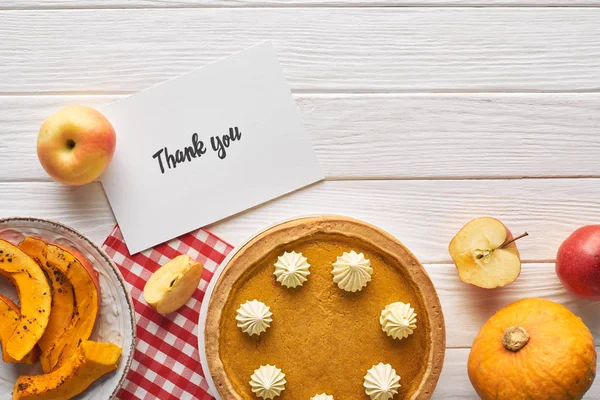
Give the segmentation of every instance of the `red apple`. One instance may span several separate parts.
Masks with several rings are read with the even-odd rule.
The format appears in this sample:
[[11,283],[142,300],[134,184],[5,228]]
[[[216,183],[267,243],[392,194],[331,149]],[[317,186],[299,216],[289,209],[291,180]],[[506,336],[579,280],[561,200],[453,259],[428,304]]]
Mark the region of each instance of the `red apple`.
[[116,137],[114,129],[108,120],[99,111],[83,106],[69,106],[60,110],[46,119],[40,129],[37,141],[37,152],[41,165],[52,178],[63,183],[76,186],[85,184],[95,180],[101,175],[111,160],[115,149]]
[[589,225],[580,228],[573,232],[561,245],[558,251],[556,259],[556,272],[565,288],[571,293],[582,298],[590,300],[600,300],[600,225]]

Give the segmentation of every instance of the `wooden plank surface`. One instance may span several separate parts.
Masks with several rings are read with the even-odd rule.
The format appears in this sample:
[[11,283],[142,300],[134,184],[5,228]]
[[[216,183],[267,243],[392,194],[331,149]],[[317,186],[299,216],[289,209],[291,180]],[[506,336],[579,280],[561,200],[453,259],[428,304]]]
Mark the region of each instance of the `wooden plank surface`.
[[[445,365],[433,399],[478,399],[465,373],[470,344],[483,323],[499,308],[523,297],[544,297],[560,302],[582,317],[600,345],[600,303],[582,301],[566,293],[555,274],[553,260],[559,244],[575,227],[599,222],[600,86],[600,0],[89,0],[0,0],[0,216],[35,215],[66,222],[101,244],[116,222],[99,183],[75,189],[49,182],[35,156],[35,138],[40,124],[47,115],[67,104],[82,103],[97,107],[194,69],[267,39],[273,42],[328,180],[210,226],[211,230],[234,245],[273,222],[301,214],[318,213],[345,214],[370,221],[398,237],[421,259],[437,290],[446,318],[448,344]],[[505,288],[489,291],[462,284],[445,248],[453,235],[467,221],[482,214],[500,217],[516,234],[526,230],[531,234],[518,245],[525,263],[519,280]],[[600,399],[600,384],[595,384],[585,398]]]
[[234,243],[240,242],[247,237],[249,232],[255,232],[271,222],[305,214],[326,213],[349,215],[372,223],[388,231],[399,239],[413,251],[422,262],[433,263],[450,261],[447,249],[448,242],[464,224],[473,218],[485,215],[495,216],[501,220],[516,234],[528,231],[531,236],[519,243],[522,259],[530,261],[553,260],[559,245],[574,230],[580,226],[599,222],[599,201],[600,179],[530,179],[524,180],[451,180],[447,181],[425,180],[403,181],[331,181],[320,183],[239,215],[230,218],[211,227],[213,232]]
[[[530,236],[520,241],[519,247],[523,261],[553,261],[559,245],[578,226],[600,222],[599,205],[600,179],[529,179],[524,180],[463,180],[355,181],[325,181],[212,225],[209,229],[232,244],[239,243],[252,234],[274,222],[300,215],[320,213],[343,214],[368,221],[388,231],[409,247],[423,263],[451,263],[447,245],[456,232],[470,219],[489,214],[500,219],[516,234],[528,231]],[[112,227],[113,219],[99,183],[79,188],[71,188],[53,183],[30,182],[26,183],[0,183],[0,196],[2,203],[0,216],[25,215],[59,218],[101,242]]]
[[555,263],[524,263],[522,269],[521,274],[517,280],[506,287],[492,290],[478,288],[474,286],[465,284],[458,279],[456,268],[453,264],[426,264],[425,267],[435,287],[441,302],[446,322],[447,347],[469,348],[483,324],[501,308],[526,297],[536,297],[549,299],[564,305],[581,318],[586,324],[596,339],[596,344],[600,346],[600,302],[594,302],[579,299],[567,293],[555,273]]
[[[597,131],[600,124],[600,94],[412,94],[408,95],[362,94],[296,94],[296,100],[320,162],[328,179],[392,179],[485,177],[547,177],[600,176],[600,136]],[[123,95],[90,96],[0,96],[0,119],[3,131],[0,140],[4,164],[18,168],[0,168],[0,181],[50,180],[39,164],[35,150],[35,141],[40,124],[49,115],[65,105],[83,104],[98,108],[125,96]]]
[[0,49],[0,93],[92,91],[130,92],[139,90],[177,76],[265,40],[273,40],[288,79],[294,90],[311,91],[394,92],[445,91],[598,91],[600,79],[600,8],[434,8],[320,8],[260,8],[212,8],[123,10],[117,9],[95,10],[0,11],[0,36],[3,40]]
[[100,183],[95,183],[80,187],[70,187],[54,183],[19,182],[17,183],[0,183],[0,217],[18,216],[47,218],[62,222],[76,229],[97,243],[101,244],[115,226],[115,220]]
[[[440,254],[453,233],[447,230],[436,220],[425,221],[419,226],[418,217],[406,225],[393,217],[389,230],[403,240],[422,260],[437,290],[446,319],[448,347],[469,347],[483,323],[500,308],[524,297],[539,297],[548,298],[565,305],[582,318],[594,334],[600,345],[600,302],[589,302],[577,299],[566,293],[555,274],[553,263],[524,263],[520,277],[516,282],[504,288],[491,291],[473,287],[460,282],[453,264],[448,260],[442,264],[432,264],[422,254]],[[0,183],[0,196],[3,206],[0,212],[0,217],[18,215],[45,217],[64,222],[83,232],[98,243],[102,243],[115,223],[99,183],[75,189],[56,184],[35,182],[31,183]],[[524,259],[548,239],[541,236],[540,232],[556,230],[539,212],[531,227],[532,241],[519,244]],[[337,190],[351,182],[328,182],[323,186],[332,186],[321,191],[321,197],[336,202],[342,202],[349,190]],[[232,224],[224,223],[209,229],[235,245],[246,238],[232,239],[234,232]],[[266,206],[259,227],[247,227],[246,232],[262,228],[277,219]],[[449,230],[458,229],[463,221],[458,215],[448,215],[452,220],[447,223]],[[437,210],[448,208],[441,197],[431,209]],[[366,203],[354,203],[355,209],[350,215],[356,215]],[[579,218],[564,211],[560,217],[564,219]],[[561,237],[566,235],[569,228],[567,224],[560,224],[566,228],[559,232]],[[398,199],[398,193],[388,193],[389,199]],[[539,191],[551,189],[535,184]],[[369,182],[357,182],[367,189]],[[532,215],[529,210],[523,210],[523,216]],[[382,193],[373,193],[372,198],[378,198]],[[570,185],[573,180],[565,180],[565,186]],[[411,246],[413,238],[417,239],[417,245]],[[410,214],[408,209],[396,212]],[[368,219],[378,218],[373,212]],[[356,195],[365,190],[356,188]],[[553,252],[559,244],[553,242]],[[442,231],[440,236],[431,232]],[[297,198],[296,204],[304,203]],[[454,180],[443,183],[454,184]],[[513,181],[497,181],[505,183]],[[538,181],[543,184],[548,181]],[[243,214],[237,218],[243,219]]]
[[107,8],[173,8],[230,7],[293,7],[310,6],[333,7],[376,7],[439,6],[525,6],[534,7],[557,6],[567,7],[586,6],[597,6],[600,2],[596,0],[453,0],[322,0],[191,0],[88,0],[84,2],[77,0],[0,0],[0,9],[14,9],[18,10],[37,9],[79,9],[86,8],[90,9]]

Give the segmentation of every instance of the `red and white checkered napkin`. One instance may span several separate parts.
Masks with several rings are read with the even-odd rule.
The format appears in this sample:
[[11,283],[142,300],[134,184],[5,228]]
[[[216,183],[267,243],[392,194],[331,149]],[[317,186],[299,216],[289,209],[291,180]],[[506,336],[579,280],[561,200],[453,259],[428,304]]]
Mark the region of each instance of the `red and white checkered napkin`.
[[[214,398],[207,393],[208,386],[201,367],[196,333],[200,307],[208,284],[218,266],[233,247],[206,231],[201,229],[184,235],[133,256],[129,254],[118,225],[105,241],[103,248],[119,268],[130,290],[137,318],[137,344],[131,369],[117,397],[122,400],[137,399],[143,400],[156,399],[164,400],[187,399],[209,400]],[[155,270],[173,257],[184,253],[204,264],[204,268],[200,285],[188,303],[179,310],[163,317],[144,302],[142,294],[146,281]]]

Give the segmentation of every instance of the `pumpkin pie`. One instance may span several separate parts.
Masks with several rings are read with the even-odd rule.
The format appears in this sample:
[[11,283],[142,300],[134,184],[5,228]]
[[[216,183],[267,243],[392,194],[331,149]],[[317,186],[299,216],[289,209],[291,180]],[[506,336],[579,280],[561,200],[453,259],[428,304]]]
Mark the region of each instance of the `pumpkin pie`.
[[[325,393],[336,399],[370,399],[364,389],[374,391],[371,383],[378,378],[368,377],[380,370],[394,376],[393,399],[427,399],[431,397],[441,371],[445,352],[445,327],[440,303],[431,281],[416,257],[394,237],[372,225],[346,217],[329,216],[296,219],[277,225],[256,236],[238,250],[225,267],[217,282],[208,307],[205,335],[207,360],[216,388],[223,399],[258,399],[260,393],[277,393],[276,399],[303,400]],[[240,325],[238,312],[243,304],[247,313],[254,309],[269,318],[251,335],[246,325]],[[261,373],[269,373],[270,369],[278,373],[277,391],[256,390]],[[358,285],[339,277],[340,269],[351,259],[360,269]],[[294,261],[302,265],[302,276],[286,286],[280,271]],[[394,325],[394,315],[406,316],[408,323],[401,329]]]

